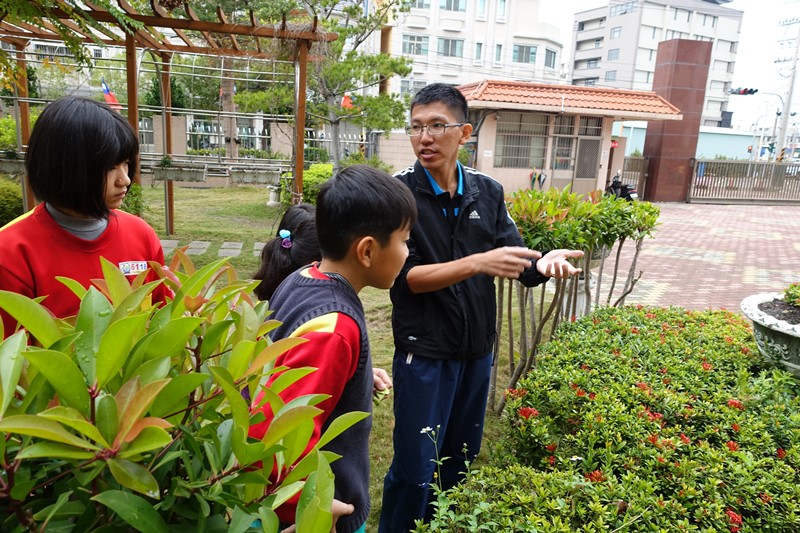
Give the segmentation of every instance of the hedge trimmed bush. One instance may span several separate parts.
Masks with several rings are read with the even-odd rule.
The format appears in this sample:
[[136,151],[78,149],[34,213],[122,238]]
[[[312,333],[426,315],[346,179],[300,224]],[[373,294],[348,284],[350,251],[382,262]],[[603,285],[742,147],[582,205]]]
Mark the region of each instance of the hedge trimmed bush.
[[17,181],[4,178],[0,178],[0,228],[23,213],[23,202],[21,186]]
[[465,485],[440,496],[440,508],[434,521],[417,531],[754,531],[785,532],[800,531],[800,388],[792,375],[770,366],[758,352],[744,317],[727,311],[694,312],[678,308],[654,309],[639,307],[604,308],[585,318],[561,326],[554,340],[542,346],[537,368],[507,392],[506,433],[488,468],[471,472]]

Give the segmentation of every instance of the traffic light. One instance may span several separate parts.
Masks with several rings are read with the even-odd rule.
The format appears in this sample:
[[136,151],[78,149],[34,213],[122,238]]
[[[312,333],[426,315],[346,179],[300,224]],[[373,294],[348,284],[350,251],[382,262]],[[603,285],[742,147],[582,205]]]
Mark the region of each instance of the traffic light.
[[730,89],[728,94],[737,95],[750,95],[754,94],[759,91],[757,90],[759,89],[749,88],[743,88],[739,87],[741,88]]

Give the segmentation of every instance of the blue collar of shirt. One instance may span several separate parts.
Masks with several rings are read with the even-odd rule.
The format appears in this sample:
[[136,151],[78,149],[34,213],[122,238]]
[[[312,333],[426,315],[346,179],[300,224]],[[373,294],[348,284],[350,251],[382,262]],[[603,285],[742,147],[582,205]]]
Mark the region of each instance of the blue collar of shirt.
[[[423,167],[423,171],[424,170],[435,195],[437,196],[445,192],[438,184],[432,176],[428,170]],[[457,191],[456,195],[463,195],[463,172],[462,165],[457,161],[458,180]]]

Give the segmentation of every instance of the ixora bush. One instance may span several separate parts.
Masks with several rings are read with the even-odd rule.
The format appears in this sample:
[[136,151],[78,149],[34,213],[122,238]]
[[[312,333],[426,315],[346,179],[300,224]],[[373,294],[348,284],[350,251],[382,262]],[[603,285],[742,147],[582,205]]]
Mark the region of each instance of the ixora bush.
[[787,532],[800,530],[800,389],[791,375],[771,366],[757,351],[745,319],[727,311],[692,312],[678,308],[662,309],[626,307],[601,309],[590,316],[561,326],[556,339],[542,346],[538,367],[519,382],[518,388],[507,391],[506,430],[490,466],[471,472],[464,485],[440,496],[435,521],[417,531],[627,531],[731,531]]
[[[64,280],[82,299],[79,315],[69,320],[55,319],[34,300],[0,290],[0,305],[25,327],[0,343],[0,508],[0,531],[109,531],[134,529],[147,532],[200,531],[244,532],[257,524],[262,531],[278,531],[278,521],[273,509],[301,490],[296,531],[329,532],[334,480],[328,463],[337,457],[319,449],[367,413],[349,413],[334,421],[314,449],[291,469],[307,446],[320,395],[302,397],[284,405],[277,393],[314,369],[288,369],[264,391],[277,416],[261,442],[247,437],[250,424],[264,419],[262,414],[252,416],[245,396],[261,387],[269,375],[284,369],[273,366],[275,357],[299,341],[291,338],[271,343],[266,335],[277,323],[265,320],[268,312],[265,302],[253,303],[249,295],[254,284],[238,280],[235,271],[223,260],[196,270],[184,253],[177,252],[169,271],[153,264],[175,293],[175,299],[158,309],[147,302],[157,282],[143,284],[141,275],[130,285],[118,268],[103,260],[104,279],[88,290],[70,280]],[[271,486],[267,478],[274,467],[289,473]]]

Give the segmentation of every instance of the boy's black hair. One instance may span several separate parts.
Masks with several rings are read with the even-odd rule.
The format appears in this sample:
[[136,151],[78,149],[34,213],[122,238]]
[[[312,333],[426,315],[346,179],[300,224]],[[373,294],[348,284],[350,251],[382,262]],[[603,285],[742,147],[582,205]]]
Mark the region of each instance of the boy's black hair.
[[412,101],[410,107],[411,113],[416,105],[427,105],[435,103],[443,103],[455,116],[459,122],[468,122],[469,111],[466,99],[460,91],[451,85],[440,83],[433,83],[424,87],[417,92]]
[[346,256],[353,242],[361,237],[372,236],[384,247],[388,244],[393,232],[407,227],[410,229],[416,221],[417,211],[415,200],[409,188],[399,180],[386,173],[368,165],[354,165],[343,169],[321,186],[317,199],[317,229],[322,256],[334,260],[341,260]]
[[[321,255],[315,221],[315,206],[310,204],[297,204],[289,207],[281,219],[276,237],[265,244],[261,254],[261,265],[253,278],[262,280],[253,291],[260,300],[269,300],[277,287],[287,276],[299,268],[321,259]],[[281,230],[286,230],[290,232],[289,242],[291,246],[284,245],[284,239],[279,235]]]
[[106,173],[119,163],[128,162],[128,176],[136,175],[139,149],[138,139],[131,125],[119,114],[103,103],[81,97],[66,97],[54,101],[45,108],[38,118],[31,134],[25,162],[31,188],[37,198],[56,207],[67,208],[88,217],[105,218],[110,214],[105,202]]

